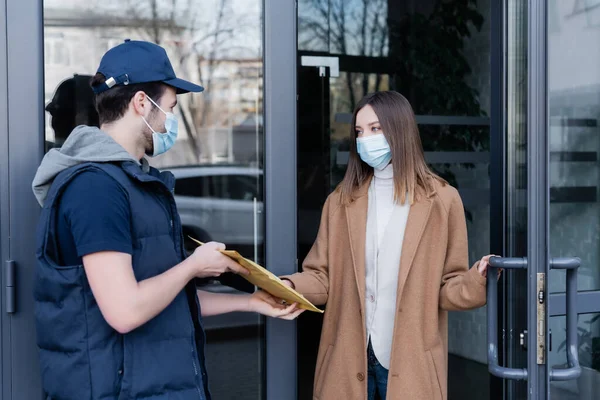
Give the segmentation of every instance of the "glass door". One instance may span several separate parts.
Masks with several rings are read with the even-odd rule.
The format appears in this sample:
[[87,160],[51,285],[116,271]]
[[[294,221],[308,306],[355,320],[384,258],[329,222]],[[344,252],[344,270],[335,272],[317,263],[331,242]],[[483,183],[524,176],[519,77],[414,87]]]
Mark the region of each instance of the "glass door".
[[[470,1],[410,0],[397,1],[379,0],[299,0],[298,5],[298,110],[297,148],[298,260],[299,266],[313,244],[318,229],[321,209],[327,196],[341,182],[346,169],[351,132],[351,114],[358,101],[367,93],[380,90],[397,90],[410,101],[415,111],[428,162],[435,171],[457,187],[465,205],[470,248],[469,259],[474,262],[492,249],[499,255],[502,250],[498,234],[492,230],[502,226],[501,216],[495,214],[497,197],[491,178],[501,172],[501,166],[493,163],[491,144],[500,137],[499,91],[494,74],[499,74],[501,47],[493,45],[492,33],[502,22],[496,1],[487,0]],[[490,380],[486,363],[486,313],[483,309],[449,314],[449,399],[484,399],[490,396]],[[311,399],[314,370],[322,320],[320,315],[305,313],[298,320],[298,399]]]
[[[496,313],[496,282],[488,281],[488,356],[490,373],[505,379],[506,397],[516,399],[595,399],[600,389],[600,210],[598,206],[599,150],[598,120],[600,116],[600,52],[595,44],[599,41],[600,1],[528,1],[507,0],[504,7],[506,49],[505,102],[507,111],[506,118],[505,226],[506,258],[494,260],[494,265],[506,268],[508,272],[500,284],[501,329],[495,329]],[[498,331],[502,334],[498,343]]]
[[[125,6],[126,16],[122,14],[116,1],[103,2],[75,0],[69,2],[45,0],[44,5],[45,107],[45,149],[59,148],[75,127],[81,124],[98,126],[98,119],[89,82],[105,52],[128,38],[151,41],[165,47],[179,77],[203,83],[206,92],[180,96],[176,112],[181,124],[178,140],[170,151],[149,161],[155,167],[172,172],[176,179],[174,195],[181,219],[188,252],[192,252],[196,245],[186,238],[191,236],[203,241],[217,241],[264,265],[264,197],[263,62],[262,33],[263,1],[197,0],[189,2],[136,1]],[[212,394],[215,398],[264,399],[264,319],[253,313],[233,313],[204,319],[207,338],[206,356]],[[254,288],[238,277],[228,274],[202,289],[223,293],[252,292]],[[230,385],[233,377],[237,379],[237,385]]]

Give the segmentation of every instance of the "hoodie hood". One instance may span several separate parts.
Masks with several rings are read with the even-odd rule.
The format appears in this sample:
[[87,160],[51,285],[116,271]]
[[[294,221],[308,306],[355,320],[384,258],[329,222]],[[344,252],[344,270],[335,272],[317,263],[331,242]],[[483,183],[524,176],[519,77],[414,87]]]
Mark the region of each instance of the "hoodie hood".
[[143,170],[147,172],[149,168],[147,160],[142,159],[141,163],[132,156],[110,136],[98,128],[90,126],[79,126],[71,133],[60,149],[51,149],[44,157],[37,171],[32,184],[33,192],[39,204],[43,206],[49,190],[56,176],[68,168],[87,162],[109,162],[132,161],[142,165]]

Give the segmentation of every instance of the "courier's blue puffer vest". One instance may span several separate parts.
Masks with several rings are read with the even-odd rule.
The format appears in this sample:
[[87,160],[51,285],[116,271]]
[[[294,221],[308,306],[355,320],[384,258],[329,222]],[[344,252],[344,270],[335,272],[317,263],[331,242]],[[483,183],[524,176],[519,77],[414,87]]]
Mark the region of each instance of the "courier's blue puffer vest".
[[85,163],[63,171],[54,181],[43,208],[37,233],[37,265],[34,289],[36,325],[43,386],[49,400],[127,400],[131,399],[164,400],[210,400],[204,358],[204,333],[194,284],[190,283],[163,312],[142,326],[127,334],[121,335],[110,327],[103,317],[93,296],[82,265],[59,266],[56,262],[58,253],[55,226],[58,200],[68,183],[80,173],[94,169],[102,170],[120,184],[128,196],[131,208],[131,229],[133,241],[133,267],[136,278],[140,281],[160,274],[182,261],[185,256],[181,226],[172,192],[175,180],[171,173],[161,173],[152,168],[147,174],[134,162],[117,163]]

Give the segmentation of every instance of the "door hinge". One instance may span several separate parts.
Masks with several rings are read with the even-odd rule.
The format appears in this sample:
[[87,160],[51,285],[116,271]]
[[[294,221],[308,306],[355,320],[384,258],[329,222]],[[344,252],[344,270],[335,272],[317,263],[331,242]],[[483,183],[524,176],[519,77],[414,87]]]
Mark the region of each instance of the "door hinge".
[[7,260],[5,263],[5,296],[6,294],[5,302],[6,306],[5,307],[7,313],[14,313],[16,308],[15,306],[16,300],[16,263],[12,260]]
[[545,300],[546,286],[545,273],[537,273],[537,336],[537,364],[542,365],[546,363],[546,323]]

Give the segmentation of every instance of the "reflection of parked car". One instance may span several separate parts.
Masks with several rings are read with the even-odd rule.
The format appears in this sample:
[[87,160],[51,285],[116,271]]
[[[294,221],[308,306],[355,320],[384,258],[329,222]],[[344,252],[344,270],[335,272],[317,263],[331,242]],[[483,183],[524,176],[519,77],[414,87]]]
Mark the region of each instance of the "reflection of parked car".
[[[202,165],[170,168],[176,179],[174,195],[181,218],[185,237],[190,235],[204,242],[212,240],[223,242],[229,247],[238,250],[252,259],[256,248],[262,254],[263,233],[262,199],[263,175],[261,169],[244,166],[222,165]],[[188,249],[196,247],[188,241]]]
[[[189,239],[188,235],[204,242],[213,240],[225,243],[228,248],[237,250],[246,257],[254,258],[255,247],[257,251],[257,261],[262,264],[263,245],[263,204],[262,200],[263,174],[260,169],[245,166],[225,165],[201,165],[165,168],[173,173],[176,179],[174,195],[182,223],[184,236],[186,240],[186,248],[190,253],[197,245]],[[240,327],[244,325],[254,326],[261,321],[254,314],[234,313],[205,319],[206,330]],[[218,292],[237,293],[233,288],[246,292],[253,292],[253,286],[241,278],[232,274],[225,274],[218,279],[223,285],[214,282],[203,287],[206,290]],[[256,197],[256,212],[254,201]]]

